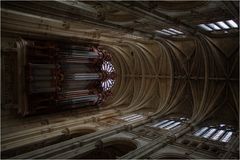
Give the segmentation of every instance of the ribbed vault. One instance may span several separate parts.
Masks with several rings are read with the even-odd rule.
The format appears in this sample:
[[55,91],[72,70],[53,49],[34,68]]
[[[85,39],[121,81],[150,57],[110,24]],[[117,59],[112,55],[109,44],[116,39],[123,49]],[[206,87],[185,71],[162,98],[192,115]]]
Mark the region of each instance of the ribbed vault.
[[176,113],[180,113],[191,118],[192,122],[197,123],[211,117],[224,108],[226,112],[231,113],[233,112],[234,118],[230,116],[227,119],[232,122],[237,120],[239,102],[237,98],[239,96],[238,89],[238,66],[239,62],[238,51],[237,37],[212,39],[202,35],[198,35],[195,39],[187,39],[183,41],[177,41],[163,40],[146,43],[135,42],[129,41],[125,41],[118,45],[103,45],[112,53],[114,64],[117,69],[117,78],[115,87],[113,88],[114,96],[107,107],[112,107],[119,109],[123,112],[130,112],[140,110],[147,110],[156,115],[166,115]]
[[[3,2],[1,7],[2,59],[3,64],[2,71],[3,75],[2,88],[2,143],[1,152],[5,158],[79,158],[93,154],[97,157],[106,149],[111,158],[135,159],[148,158],[194,158],[181,155],[207,155],[219,158],[237,158],[239,135],[238,137],[239,107],[239,5],[236,1],[180,2],[163,1],[159,2],[123,1],[106,2],[96,1],[65,1],[53,0],[55,1],[27,2]],[[68,109],[62,112],[53,112],[49,114],[42,114],[26,117],[18,117],[16,113],[26,89],[21,87],[28,83],[22,75],[22,70],[26,69],[26,65],[20,65],[24,61],[19,53],[17,53],[16,42],[19,38],[26,40],[52,42],[93,47],[107,53],[107,60],[111,56],[111,63],[114,67],[116,74],[101,73],[98,82],[106,79],[104,75],[109,75],[115,81],[110,93],[102,95],[97,94],[98,100],[106,99],[100,103],[95,103],[90,107],[81,107],[74,109]],[[204,126],[209,127],[216,124],[226,124],[236,129],[231,142],[225,145],[208,139],[192,137],[192,133]],[[172,127],[175,123],[175,119],[182,119],[179,128],[169,129],[159,127],[164,120]],[[229,25],[229,30],[223,27],[219,30],[212,27],[211,23],[217,25],[221,21]],[[165,151],[176,145],[176,153]],[[201,27],[204,23],[212,30],[208,31]],[[229,21],[235,22],[238,27],[230,26]],[[91,87],[95,96],[95,89],[103,89],[96,87]],[[73,87],[81,85],[69,82]],[[84,67],[75,67],[80,70],[85,70]],[[126,143],[117,143],[125,140],[126,137]],[[180,145],[184,150],[178,150]],[[159,154],[160,149],[165,154]],[[91,70],[92,66],[85,71]],[[115,146],[120,144],[120,148]],[[130,144],[134,141],[134,145]],[[88,151],[89,155],[85,155]]]

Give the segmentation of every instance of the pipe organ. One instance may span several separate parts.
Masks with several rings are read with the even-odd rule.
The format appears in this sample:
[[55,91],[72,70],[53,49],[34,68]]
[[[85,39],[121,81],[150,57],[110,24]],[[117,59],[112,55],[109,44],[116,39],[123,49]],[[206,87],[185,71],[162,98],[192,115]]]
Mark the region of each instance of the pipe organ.
[[[18,88],[18,99],[19,105],[18,112],[23,115],[35,114],[42,112],[52,112],[58,110],[88,106],[99,106],[112,94],[109,89],[112,87],[115,76],[115,71],[111,63],[111,56],[105,51],[96,46],[91,46],[91,44],[82,44],[80,45],[57,42],[35,41],[23,39],[17,42],[18,60],[18,68],[21,68],[18,73],[21,78],[18,82],[22,83]],[[111,64],[111,67],[107,66],[106,63]],[[109,67],[106,71],[105,67]],[[107,87],[106,82],[109,82]]]

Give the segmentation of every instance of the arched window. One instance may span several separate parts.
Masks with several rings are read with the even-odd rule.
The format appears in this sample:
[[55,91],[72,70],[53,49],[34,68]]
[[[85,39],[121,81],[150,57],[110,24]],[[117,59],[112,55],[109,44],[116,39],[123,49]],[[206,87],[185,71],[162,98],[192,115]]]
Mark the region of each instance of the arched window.
[[213,128],[212,128],[210,129],[206,132],[204,133],[202,137],[207,138],[211,137],[213,134],[213,132],[214,134],[217,129]]
[[158,128],[167,129],[165,130],[170,130],[175,129],[181,126],[184,122],[188,120],[188,119],[183,117],[181,118],[171,118],[167,120],[163,120],[152,125],[149,126],[151,127]]
[[194,133],[195,136],[199,136],[205,132],[207,129],[208,131],[208,127],[204,127],[198,130],[198,131]]
[[[113,76],[108,76],[108,78],[101,82],[103,83],[101,84],[104,91],[108,90],[112,88],[115,82],[114,78],[113,80],[112,77]],[[107,61],[104,61],[102,65],[102,71],[104,71],[109,75],[113,73],[114,71],[115,73],[115,70],[111,62]]]
[[230,126],[224,125],[226,124],[221,124],[219,125],[207,127],[203,127],[194,132],[194,134],[192,135],[199,137],[206,138],[214,141],[227,142],[230,140],[233,134],[234,129]]
[[228,142],[230,140],[233,133],[232,131],[227,131],[229,132],[226,132],[222,138],[219,140],[222,142]]
[[144,116],[140,114],[134,114],[136,113],[125,116],[120,117],[119,119],[130,122],[135,121],[136,121],[140,120],[144,118]]
[[236,20],[230,20],[232,19],[225,21],[220,21],[212,23],[202,24],[200,24],[197,26],[206,31],[212,32],[213,31],[220,31],[225,30],[234,29],[238,28],[238,23],[237,25]]
[[219,130],[213,135],[212,139],[214,140],[218,140],[225,132],[225,130]]

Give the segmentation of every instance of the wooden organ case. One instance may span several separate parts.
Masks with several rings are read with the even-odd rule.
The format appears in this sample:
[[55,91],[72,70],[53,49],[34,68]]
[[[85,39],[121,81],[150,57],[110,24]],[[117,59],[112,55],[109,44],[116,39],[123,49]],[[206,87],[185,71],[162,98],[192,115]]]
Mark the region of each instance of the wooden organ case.
[[71,44],[60,42],[53,42],[26,40],[20,39],[22,40],[17,41],[18,61],[18,75],[19,79],[18,92],[18,112],[23,115],[35,114],[45,112],[53,112],[65,109],[76,108],[87,106],[99,106],[112,94],[110,90],[104,90],[101,83],[110,77],[112,79],[115,75],[115,71],[110,74],[103,70],[102,69],[103,62],[111,62],[111,56],[104,50],[99,49],[98,46],[89,44]]

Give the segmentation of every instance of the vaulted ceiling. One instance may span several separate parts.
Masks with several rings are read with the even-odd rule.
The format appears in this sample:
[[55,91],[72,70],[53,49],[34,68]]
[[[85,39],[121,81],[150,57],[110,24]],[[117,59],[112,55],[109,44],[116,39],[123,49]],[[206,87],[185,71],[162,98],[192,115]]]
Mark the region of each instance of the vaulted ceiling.
[[[35,2],[2,2],[2,32],[4,36],[17,36],[45,38],[51,39],[60,37],[69,41],[86,41],[99,44],[113,54],[113,62],[117,72],[117,79],[113,90],[114,96],[105,107],[113,107],[124,112],[130,112],[138,110],[147,110],[149,114],[156,115],[183,114],[190,118],[193,123],[198,123],[208,118],[235,124],[238,122],[239,108],[239,48],[238,29],[206,31],[197,25],[201,24],[214,23],[220,21],[233,20],[239,23],[238,14],[239,4],[235,1],[177,1],[135,2],[127,1],[120,2],[68,1],[49,1]],[[176,29],[184,34],[171,35],[160,34],[160,31],[169,28]]]
[[[103,37],[111,37],[115,36],[119,38],[146,38],[157,39],[162,37],[167,38],[180,38],[193,35],[199,32],[209,36],[221,35],[226,36],[226,32],[213,32],[209,33],[196,26],[202,23],[210,23],[219,21],[223,21],[231,19],[236,20],[238,19],[238,11],[239,5],[237,1],[177,1],[166,1],[142,2],[130,1],[116,2],[74,1],[48,1],[44,2],[2,2],[3,13],[2,17],[9,12],[8,9],[50,18],[58,20],[63,23],[62,26],[66,31],[76,30],[76,27],[79,31],[95,33],[96,38]],[[184,35],[167,37],[157,31],[168,28],[174,28],[184,33]],[[52,25],[46,25],[42,19],[41,24],[43,25],[37,28],[45,27],[46,29]],[[230,30],[229,32],[234,34],[238,30]]]

